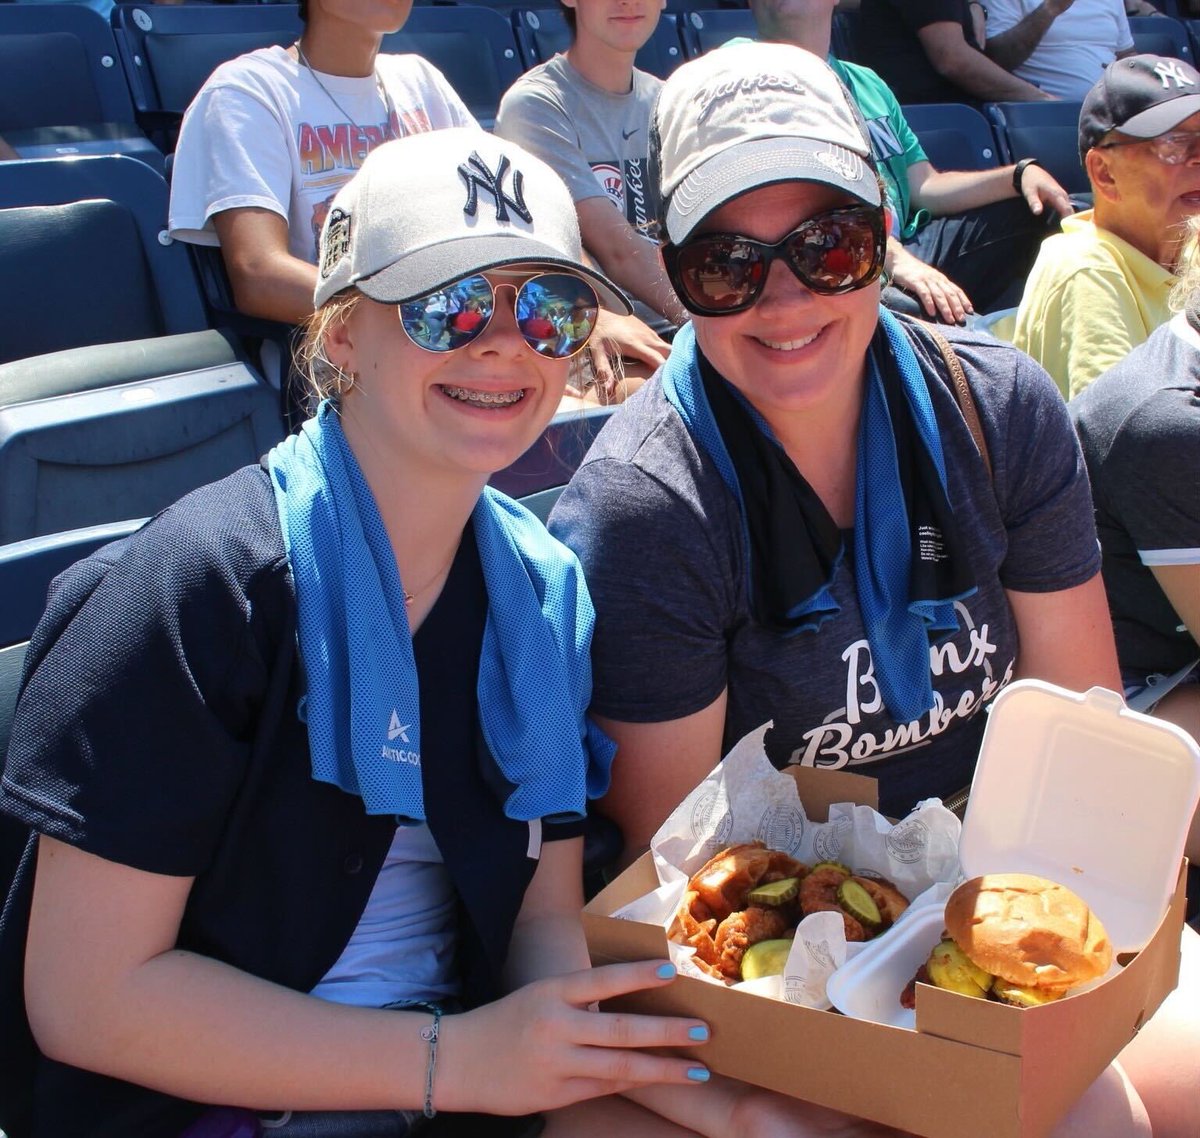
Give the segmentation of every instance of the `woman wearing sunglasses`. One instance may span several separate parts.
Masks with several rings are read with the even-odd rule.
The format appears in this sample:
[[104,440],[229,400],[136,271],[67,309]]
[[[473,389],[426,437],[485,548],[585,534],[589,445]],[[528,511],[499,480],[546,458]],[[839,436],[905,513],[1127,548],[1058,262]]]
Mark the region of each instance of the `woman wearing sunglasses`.
[[[379,147],[335,200],[325,227],[306,357],[322,402],[316,416],[257,465],[189,495],[132,536],[67,571],[31,644],[0,802],[36,834],[5,913],[3,1005],[11,1010],[23,976],[29,1023],[4,1023],[6,1086],[28,1096],[26,1117],[6,1098],[12,1135],[356,1136],[537,1134],[541,1120],[517,1117],[651,1082],[699,1092],[704,1066],[643,1050],[703,1041],[707,1028],[693,1020],[592,1013],[596,1000],[671,980],[660,961],[590,970],[580,928],[581,830],[587,799],[606,788],[612,746],[587,720],[591,607],[575,560],[530,514],[484,484],[536,440],[558,405],[574,355],[585,346],[600,302],[625,303],[604,277],[584,266],[572,199],[550,167],[474,128],[423,134]],[[614,1118],[604,1104],[551,1118],[546,1133],[587,1134],[588,1118]],[[558,307],[576,320],[569,341],[539,326]]]
[[[654,119],[665,221],[664,267],[693,320],[677,334],[668,364],[607,425],[555,508],[551,529],[579,555],[596,608],[593,714],[619,747],[603,809],[625,832],[627,862],[644,850],[663,819],[746,732],[772,721],[765,743],[773,763],[850,769],[878,779],[882,811],[901,817],[924,797],[951,795],[970,783],[988,699],[1014,677],[1039,677],[1079,691],[1098,684],[1120,691],[1085,472],[1064,405],[1044,371],[1010,346],[956,329],[947,333],[973,395],[990,470],[954,393],[951,369],[927,325],[899,320],[878,305],[885,232],[879,185],[862,125],[825,62],[790,45],[749,44],[722,48],[676,70],[663,87]],[[1142,1106],[1112,1068],[1063,1126],[1091,1135],[1144,1133]]]

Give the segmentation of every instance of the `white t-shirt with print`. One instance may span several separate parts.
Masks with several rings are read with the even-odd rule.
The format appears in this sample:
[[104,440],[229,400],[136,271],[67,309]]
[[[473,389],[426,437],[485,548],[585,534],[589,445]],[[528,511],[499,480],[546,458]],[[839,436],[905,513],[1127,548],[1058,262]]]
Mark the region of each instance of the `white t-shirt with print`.
[[315,264],[320,228],[334,194],[351,178],[371,150],[385,140],[436,129],[477,124],[441,72],[418,55],[378,55],[374,77],[344,77],[310,72],[283,48],[275,46],[248,53],[220,66],[199,92],[184,117],[174,158],[169,226],[173,238],[200,244],[219,245],[212,215],[228,209],[254,207],[269,209],[288,220],[290,253],[300,259]]

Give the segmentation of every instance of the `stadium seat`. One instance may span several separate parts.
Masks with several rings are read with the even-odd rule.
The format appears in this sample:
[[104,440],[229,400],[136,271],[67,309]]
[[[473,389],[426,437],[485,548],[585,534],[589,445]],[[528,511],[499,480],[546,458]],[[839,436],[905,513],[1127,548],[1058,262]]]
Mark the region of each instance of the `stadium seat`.
[[943,103],[939,104],[913,104],[902,108],[905,117],[921,144],[932,165],[939,170],[980,170],[999,166],[997,146],[990,126],[981,113],[964,104]]
[[[103,524],[43,536],[0,546],[0,594],[6,598],[0,616],[0,656],[30,638],[44,610],[50,583],[63,570],[103,546],[126,536],[142,526],[145,518]],[[5,703],[7,682],[16,683],[17,675],[5,676],[5,663],[0,662],[0,707]],[[7,743],[7,727],[0,709],[0,757]]]
[[[546,61],[558,52],[564,51],[570,46],[571,35],[561,9],[513,10],[513,24],[525,69]],[[675,12],[664,12],[660,17],[655,33],[637,54],[634,64],[639,68],[664,79],[685,59]]]
[[721,8],[717,9],[697,9],[679,12],[677,16],[681,38],[688,58],[694,58],[713,48],[719,47],[737,36],[758,40],[757,26],[753,13],[746,9]]
[[858,30],[860,15],[859,10],[837,10],[833,16],[831,30],[831,53],[837,58],[844,61],[859,63],[863,62],[858,44]]
[[77,159],[46,159],[0,164],[0,295],[4,296],[5,318],[0,323],[0,362],[83,345],[202,330],[207,324],[202,295],[185,248],[165,236],[168,190],[161,176],[144,164],[124,156],[96,156]]
[[568,482],[600,430],[614,411],[614,407],[598,407],[582,410],[563,411],[556,414],[535,444],[512,465],[492,476],[491,484],[512,497],[522,500],[536,513],[543,509],[547,516],[553,503],[548,497],[529,500],[530,496],[551,490],[560,490]]
[[[193,343],[195,367],[0,407],[0,544],[91,525],[152,514],[192,489],[256,460],[284,436],[276,392],[257,375],[224,337],[214,331],[201,344]],[[6,372],[35,368],[41,375],[85,373],[92,368],[119,379],[123,365],[137,361],[135,343],[82,348],[0,366],[0,391],[6,386]]]
[[1187,27],[1179,20],[1163,16],[1129,17],[1129,24],[1137,53],[1147,53],[1185,60],[1190,64],[1193,60],[1193,53]]
[[127,154],[163,171],[163,155],[135,123],[135,114],[110,27],[99,13],[77,4],[12,4],[0,4],[0,135],[24,158],[42,158],[65,154]]
[[296,4],[187,4],[171,5],[119,3],[112,11],[113,28],[139,121],[168,150],[173,149],[178,123],[193,97],[218,65],[241,54],[263,47],[293,43],[303,31]]
[[489,130],[493,127],[500,97],[524,70],[518,49],[513,25],[507,17],[490,8],[470,5],[414,7],[402,30],[384,37],[381,51],[418,54],[439,68],[482,126]]
[[1056,100],[1033,102],[1008,102],[985,104],[984,111],[994,129],[1001,153],[1001,164],[1011,163],[1025,157],[1035,157],[1071,193],[1086,193],[1091,189],[1078,154],[1078,123],[1080,103]]

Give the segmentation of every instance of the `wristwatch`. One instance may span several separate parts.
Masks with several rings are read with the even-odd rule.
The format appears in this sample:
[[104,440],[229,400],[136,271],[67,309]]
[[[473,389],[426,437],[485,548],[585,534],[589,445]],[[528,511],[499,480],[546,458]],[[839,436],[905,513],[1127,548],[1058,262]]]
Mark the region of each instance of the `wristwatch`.
[[1042,164],[1037,158],[1031,157],[1027,157],[1017,162],[1014,167],[1012,177],[1012,183],[1015,193],[1019,195],[1022,193],[1022,181],[1025,170],[1030,166],[1042,166]]

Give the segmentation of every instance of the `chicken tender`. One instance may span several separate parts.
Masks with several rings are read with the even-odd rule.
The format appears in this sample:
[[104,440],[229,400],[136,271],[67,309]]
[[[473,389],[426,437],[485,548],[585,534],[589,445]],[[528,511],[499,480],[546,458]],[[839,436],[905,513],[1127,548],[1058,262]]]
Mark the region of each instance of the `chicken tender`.
[[744,910],[730,914],[717,928],[714,940],[717,956],[716,966],[727,980],[735,982],[740,980],[742,958],[748,948],[759,941],[783,937],[788,930],[788,919],[777,910],[752,906]]

